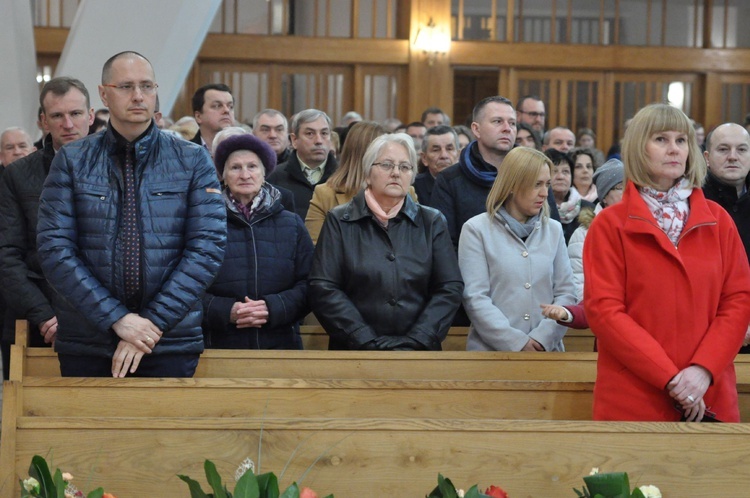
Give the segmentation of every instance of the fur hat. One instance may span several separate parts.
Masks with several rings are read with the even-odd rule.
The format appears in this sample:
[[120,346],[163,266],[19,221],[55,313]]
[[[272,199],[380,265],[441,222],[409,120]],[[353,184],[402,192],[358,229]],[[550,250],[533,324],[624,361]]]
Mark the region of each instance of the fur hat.
[[265,175],[269,176],[276,166],[277,160],[276,154],[267,143],[257,138],[251,134],[242,134],[228,137],[219,144],[214,155],[214,161],[220,177],[223,176],[224,169],[226,161],[233,152],[245,150],[256,153],[265,168]]
[[599,201],[603,201],[606,196],[614,186],[624,181],[624,165],[620,160],[613,158],[606,162],[596,170],[593,176],[593,181],[596,185],[597,193]]

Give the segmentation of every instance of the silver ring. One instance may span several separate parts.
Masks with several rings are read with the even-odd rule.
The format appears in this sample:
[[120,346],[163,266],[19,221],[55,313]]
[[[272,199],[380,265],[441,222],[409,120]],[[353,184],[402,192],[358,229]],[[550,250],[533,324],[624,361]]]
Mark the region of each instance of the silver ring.
[[691,403],[695,402],[695,399],[692,397],[694,396],[688,395],[687,398]]

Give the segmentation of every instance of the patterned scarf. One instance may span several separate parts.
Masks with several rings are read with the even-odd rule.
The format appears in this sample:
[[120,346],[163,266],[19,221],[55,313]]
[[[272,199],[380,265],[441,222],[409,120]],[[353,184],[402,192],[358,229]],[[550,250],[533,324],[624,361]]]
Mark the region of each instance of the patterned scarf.
[[247,221],[251,220],[252,216],[259,206],[263,204],[268,194],[266,189],[261,188],[259,192],[249,204],[244,204],[233,196],[228,187],[226,187],[224,192],[226,197],[236,209],[245,219]]
[[639,192],[660,227],[674,244],[676,244],[688,218],[689,212],[689,205],[687,201],[693,190],[687,178],[683,178],[666,192],[661,192],[649,187],[638,187]]
[[561,204],[557,206],[558,208],[561,223],[568,224],[575,220],[580,212],[581,206],[581,197],[579,192],[575,188],[571,187],[569,191],[568,199]]

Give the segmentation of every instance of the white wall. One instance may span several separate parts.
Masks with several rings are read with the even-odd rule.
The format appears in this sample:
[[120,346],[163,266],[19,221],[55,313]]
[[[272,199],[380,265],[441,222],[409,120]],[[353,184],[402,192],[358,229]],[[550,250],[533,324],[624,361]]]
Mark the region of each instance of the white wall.
[[31,3],[27,0],[0,0],[0,49],[0,111],[0,131],[12,126],[20,126],[26,129],[34,138],[37,134],[36,121],[39,88],[36,80],[36,55],[33,29]]
[[159,87],[160,109],[164,115],[169,115],[180,90],[197,55],[222,0],[82,0],[79,7],[54,76],[72,76],[82,80],[90,91],[93,108],[102,107],[97,88],[101,80],[101,69],[107,59],[118,52],[132,50],[144,55],[153,65]]

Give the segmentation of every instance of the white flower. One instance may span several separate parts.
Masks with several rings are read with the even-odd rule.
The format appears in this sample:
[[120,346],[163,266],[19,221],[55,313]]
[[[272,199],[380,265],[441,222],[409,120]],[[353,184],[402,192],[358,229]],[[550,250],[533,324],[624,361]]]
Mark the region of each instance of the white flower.
[[645,498],[662,498],[662,495],[658,487],[650,485],[639,486],[639,490],[644,494]]
[[457,489],[457,495],[459,498],[463,498],[465,495],[465,493],[463,489],[459,489],[458,491]]
[[64,472],[63,474],[62,472],[62,477],[65,482],[69,482],[73,480],[74,478],[70,473]]
[[599,474],[599,468],[597,467],[593,467],[591,470],[589,475],[592,476],[594,475]]
[[249,457],[242,462],[238,468],[235,473],[235,481],[239,481],[242,476],[249,470],[254,472],[255,468],[254,463]]
[[29,477],[29,478],[23,481],[23,486],[26,491],[30,492],[34,491],[39,492],[40,486],[39,482],[34,478],[33,477]]

